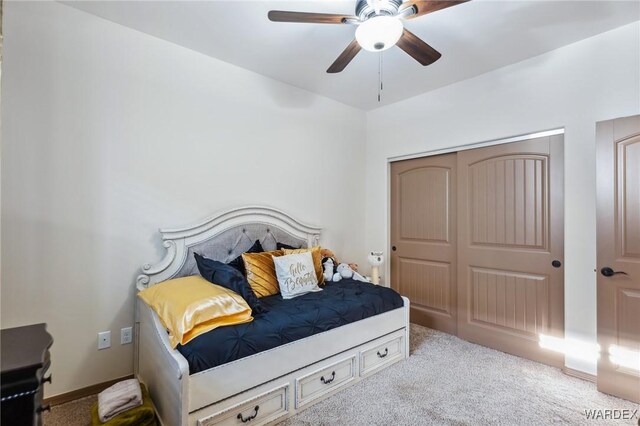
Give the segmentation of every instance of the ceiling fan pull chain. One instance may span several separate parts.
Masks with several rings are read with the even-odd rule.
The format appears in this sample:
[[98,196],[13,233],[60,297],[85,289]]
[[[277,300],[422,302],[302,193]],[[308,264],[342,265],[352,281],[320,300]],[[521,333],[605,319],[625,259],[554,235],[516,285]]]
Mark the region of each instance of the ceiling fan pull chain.
[[382,74],[382,52],[380,52],[379,54],[379,58],[378,79],[378,102],[382,101],[381,100],[381,93],[383,89]]
[[377,94],[377,98],[379,103],[381,100],[381,92],[380,88],[381,84],[381,72],[380,61],[380,57],[379,55],[378,72],[378,77]]
[[380,52],[380,89],[381,91],[384,90],[383,85],[383,52]]

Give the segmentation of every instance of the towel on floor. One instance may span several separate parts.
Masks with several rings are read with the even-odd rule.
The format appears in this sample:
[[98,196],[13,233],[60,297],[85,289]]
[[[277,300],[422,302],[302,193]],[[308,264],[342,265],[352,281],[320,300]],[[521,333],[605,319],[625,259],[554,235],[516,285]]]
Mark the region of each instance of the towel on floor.
[[117,383],[98,394],[98,409],[100,420],[105,423],[115,416],[125,411],[142,405],[142,397],[139,380],[135,379],[129,379]]
[[146,426],[157,426],[157,423],[154,408],[148,392],[144,384],[140,384],[142,396],[142,405],[121,413],[105,423],[100,421],[98,410],[98,403],[95,403],[92,408],[92,426],[123,426],[127,425]]

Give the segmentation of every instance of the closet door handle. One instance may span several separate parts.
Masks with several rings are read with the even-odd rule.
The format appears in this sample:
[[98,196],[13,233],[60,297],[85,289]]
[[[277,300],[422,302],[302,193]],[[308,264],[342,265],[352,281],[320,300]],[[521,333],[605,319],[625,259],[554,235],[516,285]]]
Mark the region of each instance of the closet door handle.
[[614,271],[612,268],[608,267],[603,267],[600,272],[601,272],[602,275],[606,277],[611,277],[615,275],[628,275],[626,272],[622,271]]
[[392,251],[396,251],[397,250],[396,246],[392,246]]

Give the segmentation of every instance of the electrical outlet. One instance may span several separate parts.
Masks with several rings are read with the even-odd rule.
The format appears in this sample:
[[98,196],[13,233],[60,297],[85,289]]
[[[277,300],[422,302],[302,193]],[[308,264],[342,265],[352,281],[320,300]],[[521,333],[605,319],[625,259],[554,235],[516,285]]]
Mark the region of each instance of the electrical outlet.
[[111,345],[111,332],[109,331],[104,331],[106,332],[102,332],[98,333],[98,350],[109,348]]
[[121,328],[121,344],[130,344],[132,341],[132,327]]

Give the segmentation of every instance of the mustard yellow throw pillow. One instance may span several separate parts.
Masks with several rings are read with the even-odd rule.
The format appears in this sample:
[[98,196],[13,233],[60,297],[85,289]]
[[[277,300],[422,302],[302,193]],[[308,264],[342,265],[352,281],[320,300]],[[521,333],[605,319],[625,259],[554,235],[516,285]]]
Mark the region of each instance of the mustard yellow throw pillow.
[[324,279],[322,262],[321,247],[317,246],[316,247],[304,249],[282,249],[284,255],[297,254],[308,252],[311,252],[312,257],[314,266],[315,273],[319,284],[324,284]]
[[245,265],[247,280],[250,286],[258,298],[278,294],[280,290],[279,287],[274,264],[273,257],[278,257],[284,255],[280,249],[275,251],[256,253],[243,253],[242,257]]
[[185,344],[194,338],[217,327],[246,323],[252,321],[251,310],[246,302],[240,295],[226,288],[210,283],[200,276],[190,276],[171,280],[154,285],[139,292],[138,296],[157,314],[164,327],[169,331],[170,344],[174,348],[179,344]]

